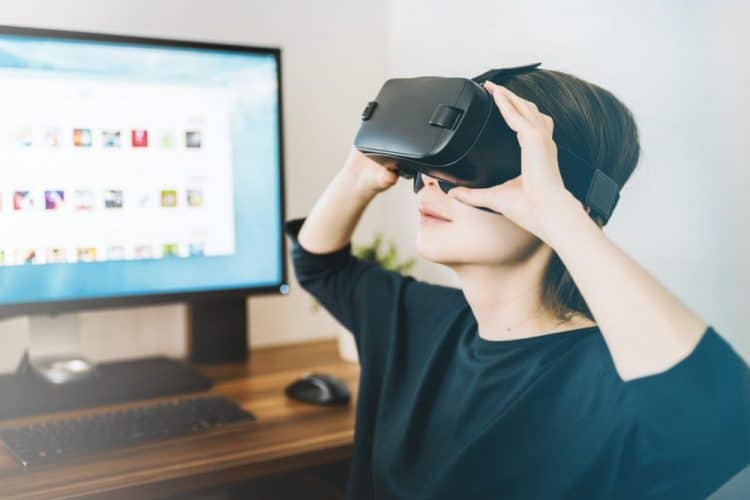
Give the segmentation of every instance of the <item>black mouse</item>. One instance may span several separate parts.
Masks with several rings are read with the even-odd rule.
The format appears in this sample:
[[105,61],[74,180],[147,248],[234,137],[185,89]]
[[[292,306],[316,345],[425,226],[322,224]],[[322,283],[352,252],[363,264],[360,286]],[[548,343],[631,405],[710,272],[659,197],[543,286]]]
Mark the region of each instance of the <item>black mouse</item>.
[[303,402],[315,404],[326,405],[345,404],[349,402],[350,398],[350,391],[344,382],[340,379],[329,374],[319,373],[309,373],[292,382],[286,387],[285,392],[289,397]]

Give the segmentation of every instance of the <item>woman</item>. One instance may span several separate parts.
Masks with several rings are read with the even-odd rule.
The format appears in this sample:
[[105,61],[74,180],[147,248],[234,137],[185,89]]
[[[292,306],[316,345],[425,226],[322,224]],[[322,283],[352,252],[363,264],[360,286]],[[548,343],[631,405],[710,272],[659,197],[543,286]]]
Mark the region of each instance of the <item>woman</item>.
[[[425,258],[451,267],[460,279],[461,289],[426,283],[351,256],[350,237],[368,202],[398,181],[393,165],[380,166],[354,150],[307,217],[286,221],[297,281],[355,336],[361,365],[354,452],[347,491],[347,498],[409,499],[572,498],[705,498],[750,462],[750,369],[725,340],[606,237],[585,207],[564,188],[557,162],[556,142],[570,148],[623,185],[637,164],[639,149],[636,128],[629,110],[608,91],[562,72],[539,70],[514,77],[503,85],[484,84],[521,145],[521,176],[487,189],[452,188],[446,195],[432,178],[420,175],[418,252]],[[488,207],[504,215],[491,214],[475,207]]]

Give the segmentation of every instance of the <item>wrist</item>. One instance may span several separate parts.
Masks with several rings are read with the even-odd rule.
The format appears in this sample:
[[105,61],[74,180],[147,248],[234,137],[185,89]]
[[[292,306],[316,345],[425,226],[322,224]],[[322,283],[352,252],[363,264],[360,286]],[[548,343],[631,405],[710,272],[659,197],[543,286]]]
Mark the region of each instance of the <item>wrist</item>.
[[378,192],[371,184],[367,177],[361,170],[347,164],[341,171],[341,182],[345,184],[351,195],[359,199],[364,202],[368,202],[375,198]]
[[558,194],[551,197],[544,205],[541,209],[539,218],[542,222],[546,243],[554,249],[565,238],[576,233],[576,229],[582,224],[590,223],[596,226],[596,224],[589,216],[588,212],[580,201],[567,190],[563,190]]
[[368,184],[361,171],[347,165],[339,172],[339,181],[344,189],[354,198],[365,204],[369,203],[378,193]]

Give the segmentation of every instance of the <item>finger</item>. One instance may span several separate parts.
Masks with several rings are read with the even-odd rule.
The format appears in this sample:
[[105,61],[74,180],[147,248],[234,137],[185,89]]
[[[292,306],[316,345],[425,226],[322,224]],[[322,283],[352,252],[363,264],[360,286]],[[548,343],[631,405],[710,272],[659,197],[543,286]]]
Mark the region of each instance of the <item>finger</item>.
[[506,87],[501,85],[497,85],[499,91],[509,99],[522,113],[527,119],[532,119],[539,114],[538,108],[534,102],[525,99],[519,96]]
[[533,116],[534,109],[529,106],[529,104],[534,105],[530,101],[526,101],[510,91],[505,87],[486,80],[485,86],[493,95],[498,94],[505,97],[521,115],[527,118]]
[[495,191],[494,187],[486,188],[469,188],[460,186],[452,188],[448,191],[447,195],[467,204],[479,207],[486,207],[494,210],[496,207],[497,194]]
[[516,111],[522,115],[524,115],[526,111],[525,107],[515,100],[511,99],[509,94],[507,92],[503,92],[503,90],[507,91],[506,88],[493,82],[489,81],[485,81],[484,84],[485,87],[493,96],[494,99],[499,92],[502,97],[504,95],[511,104]]
[[380,161],[379,165],[385,169],[393,172],[397,172],[399,170],[397,162],[397,160],[393,159],[386,159]]
[[[499,95],[504,97],[513,104],[514,108],[519,110],[519,114],[521,114],[530,128],[536,128],[541,126],[544,129],[552,132],[554,125],[552,118],[548,115],[541,113],[535,103],[522,98],[505,87],[500,85],[494,85],[496,89],[494,95]],[[518,132],[520,130],[513,129]]]
[[395,183],[398,179],[399,177],[396,172],[395,172],[391,170],[388,170],[381,172],[381,180],[389,184]]
[[498,89],[498,87],[490,82],[485,82],[491,84],[486,86],[490,92],[505,121],[511,129],[518,132],[528,126],[528,121],[518,109],[513,104],[506,95],[502,94]]

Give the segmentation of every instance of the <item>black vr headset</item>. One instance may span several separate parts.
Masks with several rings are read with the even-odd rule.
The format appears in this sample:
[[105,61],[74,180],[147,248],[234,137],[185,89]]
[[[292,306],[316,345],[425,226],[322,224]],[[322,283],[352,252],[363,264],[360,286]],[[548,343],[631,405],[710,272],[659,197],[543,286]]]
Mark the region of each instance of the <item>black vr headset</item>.
[[[387,79],[374,101],[369,102],[363,112],[361,125],[353,146],[380,164],[396,160],[398,176],[414,179],[414,193],[418,192],[423,185],[420,172],[437,179],[440,188],[446,193],[456,185],[478,188],[495,186],[521,174],[520,148],[516,134],[505,122],[490,93],[481,84],[486,80],[501,84],[515,75],[535,70],[541,63],[491,70],[473,78],[429,77]],[[558,162],[565,187],[590,210],[590,216],[598,218],[605,225],[619,199],[619,186],[608,175],[568,149],[557,144]],[[486,211],[495,212],[487,207],[476,207]]]

